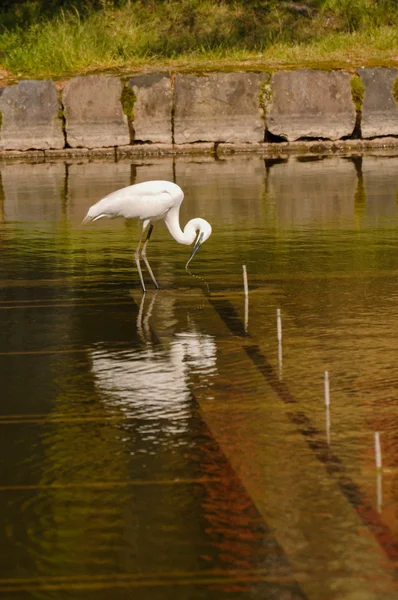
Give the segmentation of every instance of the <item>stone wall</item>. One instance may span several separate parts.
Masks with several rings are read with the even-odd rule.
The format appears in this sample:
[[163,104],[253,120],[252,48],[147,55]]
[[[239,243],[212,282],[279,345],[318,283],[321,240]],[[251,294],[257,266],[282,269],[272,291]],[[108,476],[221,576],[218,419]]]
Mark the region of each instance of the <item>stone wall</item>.
[[25,81],[0,89],[0,151],[43,151],[51,154],[69,149],[75,152],[100,149],[111,154],[117,150],[125,154],[140,146],[154,146],[165,153],[183,151],[189,146],[205,151],[223,145],[231,151],[235,148],[256,149],[259,145],[289,143],[312,140],[339,142],[343,140],[368,140],[388,136],[398,136],[398,70],[391,68],[362,68],[356,72],[303,70],[262,73],[238,72],[201,75],[179,75],[153,74],[136,76],[127,80],[109,75],[76,77],[62,85],[50,81]]

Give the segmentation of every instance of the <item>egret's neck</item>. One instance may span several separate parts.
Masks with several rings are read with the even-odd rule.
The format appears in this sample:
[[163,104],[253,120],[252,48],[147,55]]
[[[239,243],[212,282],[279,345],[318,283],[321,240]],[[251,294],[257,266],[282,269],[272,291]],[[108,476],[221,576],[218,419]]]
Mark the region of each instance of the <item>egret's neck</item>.
[[165,220],[166,225],[170,233],[175,240],[179,243],[183,244],[188,245],[192,244],[196,237],[196,233],[199,229],[199,225],[200,224],[196,223],[197,219],[193,219],[188,222],[183,231],[181,228],[179,222],[179,207],[174,208],[176,209],[171,209],[168,214]]

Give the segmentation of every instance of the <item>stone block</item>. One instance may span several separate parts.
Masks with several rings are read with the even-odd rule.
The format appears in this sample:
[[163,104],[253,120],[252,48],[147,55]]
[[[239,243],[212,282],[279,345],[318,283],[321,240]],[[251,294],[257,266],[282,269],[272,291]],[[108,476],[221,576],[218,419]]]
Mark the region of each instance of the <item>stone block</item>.
[[122,86],[120,79],[115,77],[94,75],[96,76],[76,77],[67,82],[63,91],[63,97],[64,113],[66,121],[66,139],[70,147],[85,147],[90,148],[116,146],[129,144],[130,138],[127,117],[124,113],[121,102]]
[[[29,150],[25,151],[17,150],[0,150],[0,163],[4,161],[7,162],[12,161],[13,163],[22,162],[32,162],[39,163],[45,161],[45,150]],[[61,150],[52,150],[55,152]]]
[[116,150],[117,159],[129,158],[131,157],[154,156],[166,156],[171,154],[175,154],[174,147],[172,144],[163,144],[141,143],[127,146],[119,147]]
[[265,126],[260,104],[261,83],[269,78],[269,74],[242,73],[221,73],[205,76],[177,75],[175,81],[175,101],[174,132],[175,144],[181,144],[202,141],[240,143],[254,143],[264,141]]
[[0,135],[0,149],[19,150],[60,148],[64,148],[64,137],[62,129],[62,122],[59,116],[60,106],[55,85],[51,80],[26,80],[11,86],[0,89],[0,112],[1,116]]
[[361,131],[364,138],[388,135],[398,135],[398,106],[393,94],[393,85],[398,75],[398,70],[393,68],[364,68],[357,71],[365,88],[363,105],[362,110]]
[[253,152],[255,151],[260,152],[264,150],[264,143],[252,143],[254,144],[244,143],[233,144],[225,143],[220,143],[216,149],[217,154],[229,154],[242,153]]
[[215,150],[215,146],[214,142],[195,142],[197,143],[173,145],[174,154],[180,155],[181,154],[190,154],[188,155],[197,154],[212,154]]
[[90,155],[90,151],[86,148],[64,148],[62,149],[58,149],[46,150],[44,153],[46,159],[66,159],[66,161],[72,159],[77,159],[79,160],[84,158],[88,158]]
[[334,140],[351,135],[354,129],[356,117],[356,113],[351,94],[350,76],[345,73],[333,71],[329,72],[310,70],[298,70],[296,71],[280,71],[275,73],[272,78],[272,94],[267,110],[267,125],[268,131],[275,135],[284,137],[289,141],[297,140],[301,138],[324,138]]
[[134,140],[137,141],[172,144],[172,95],[171,80],[170,76],[159,74],[132,77],[129,82],[129,87],[134,91],[136,98],[134,105],[134,119],[132,124],[134,132]]

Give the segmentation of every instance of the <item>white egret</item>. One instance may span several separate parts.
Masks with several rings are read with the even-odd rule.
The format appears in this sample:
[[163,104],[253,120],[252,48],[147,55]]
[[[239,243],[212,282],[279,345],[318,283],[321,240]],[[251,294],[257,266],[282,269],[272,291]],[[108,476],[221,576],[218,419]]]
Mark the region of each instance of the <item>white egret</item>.
[[[179,222],[179,213],[184,194],[181,188],[173,182],[167,181],[148,181],[126,187],[111,193],[90,207],[87,214],[82,223],[83,224],[103,218],[111,219],[121,217],[128,219],[137,218],[143,221],[143,229],[134,255],[144,294],[146,290],[140,264],[140,252],[150,275],[155,286],[159,288],[147,258],[146,253],[147,246],[153,229],[153,223],[159,220],[163,220],[173,238],[179,243],[189,245],[196,241],[191,255],[186,265],[187,266],[203,243],[210,237],[212,230],[211,225],[205,220],[201,218],[190,219],[182,232]],[[141,247],[147,227],[148,229],[142,250]]]

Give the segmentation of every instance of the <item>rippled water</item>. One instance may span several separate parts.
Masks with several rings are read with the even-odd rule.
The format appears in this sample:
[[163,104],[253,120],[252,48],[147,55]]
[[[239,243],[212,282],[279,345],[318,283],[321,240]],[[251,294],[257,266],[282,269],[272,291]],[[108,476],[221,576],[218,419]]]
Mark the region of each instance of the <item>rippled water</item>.
[[[398,157],[378,154],[361,157],[311,157],[265,160],[261,157],[145,159],[132,162],[0,163],[0,426],[1,430],[0,507],[4,523],[0,536],[0,592],[6,598],[191,599],[361,599],[397,598],[398,524],[398,204]],[[173,241],[163,225],[156,225],[147,253],[162,290],[142,296],[133,256],[139,233],[139,225],[116,221],[79,226],[89,206],[111,190],[149,179],[174,179],[186,192],[180,221],[199,215],[212,222],[213,234],[191,263],[193,273],[206,281],[189,276],[184,268],[190,249]],[[373,433],[380,432],[383,470],[376,472]],[[324,402],[324,372],[329,371],[331,406],[327,413]],[[245,306],[241,265],[247,265],[250,294]],[[283,338],[278,348],[276,329],[276,309],[281,309]]]

